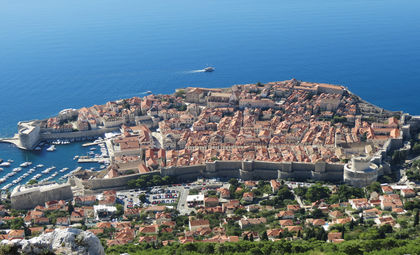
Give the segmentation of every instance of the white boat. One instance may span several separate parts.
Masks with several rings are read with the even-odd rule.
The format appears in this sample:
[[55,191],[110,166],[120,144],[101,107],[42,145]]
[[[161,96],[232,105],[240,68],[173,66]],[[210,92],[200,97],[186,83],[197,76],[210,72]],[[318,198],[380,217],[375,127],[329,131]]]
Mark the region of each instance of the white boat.
[[1,164],[0,162],[0,167],[8,167],[12,164],[9,162],[2,162]]
[[216,69],[213,67],[207,67],[203,69],[205,73],[206,72],[212,72]]
[[5,185],[2,189],[4,192],[6,190],[12,186],[12,184],[8,183],[10,184]]
[[41,172],[44,174],[46,174],[50,172],[54,169],[55,169],[54,165],[53,167],[48,168]]
[[39,164],[35,167],[41,168],[45,166],[43,164]]
[[5,169],[1,168],[0,167],[0,171],[3,171]]
[[65,167],[67,168],[64,168],[58,171],[60,172],[61,172],[61,173],[66,171],[70,168]]
[[13,163],[14,161],[15,160],[9,159],[8,162]]
[[58,173],[56,172],[52,174],[51,177],[53,177],[57,176]]
[[23,169],[20,167],[16,167],[18,168],[14,168],[12,171],[16,173],[21,171]]
[[55,145],[52,145],[46,149],[48,152],[52,152],[56,150]]
[[25,162],[21,164],[20,163],[20,167],[26,167],[32,164],[32,162]]

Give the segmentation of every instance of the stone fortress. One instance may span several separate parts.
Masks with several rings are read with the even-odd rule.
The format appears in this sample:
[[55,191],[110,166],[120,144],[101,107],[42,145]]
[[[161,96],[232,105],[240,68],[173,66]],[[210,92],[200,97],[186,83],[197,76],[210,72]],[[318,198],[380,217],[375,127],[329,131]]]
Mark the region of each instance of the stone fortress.
[[[331,144],[328,148],[334,148],[341,154],[353,155],[346,164],[341,161],[329,162],[318,160],[311,162],[282,162],[254,160],[226,160],[218,159],[197,164],[162,166],[152,169],[148,172],[131,174],[109,178],[93,173],[86,178],[76,176],[71,178],[68,183],[56,186],[51,185],[26,188],[19,186],[12,192],[12,207],[17,208],[22,208],[22,203],[31,206],[42,203],[48,200],[70,199],[72,185],[89,191],[125,188],[130,180],[135,179],[142,175],[148,175],[159,174],[163,176],[174,176],[181,180],[189,180],[201,177],[212,178],[239,178],[244,180],[255,179],[288,179],[325,181],[339,183],[347,183],[351,185],[361,187],[367,185],[382,175],[387,174],[391,171],[388,161],[392,151],[407,149],[407,142],[413,134],[420,130],[420,116],[411,116],[407,114],[402,114],[399,123],[400,131],[394,136],[380,142],[380,149],[372,152],[372,145],[374,141],[370,144],[361,142],[352,147],[347,147],[337,143]],[[118,130],[123,124],[132,125],[146,124],[142,119],[152,120],[157,126],[157,110],[138,98],[132,98],[133,104],[136,108],[131,107],[130,112],[124,111],[123,115],[119,117],[100,116],[95,119],[88,119],[88,128],[86,128],[87,108],[76,110],[70,109],[61,111],[57,117],[51,118],[47,121],[19,122],[17,139],[19,147],[25,149],[33,149],[40,141],[58,139],[74,139],[98,136],[111,131]],[[238,99],[214,93],[207,98],[202,97],[193,98],[189,101],[197,101],[198,105],[207,103],[216,107],[230,105],[230,101]],[[363,116],[372,116],[381,115],[385,110],[361,100],[359,106]],[[338,93],[334,91],[317,91],[321,88],[330,89],[336,89],[336,86],[317,86],[315,93]],[[105,105],[111,110],[117,110],[120,103],[109,102]],[[248,105],[255,102],[246,99],[244,107],[260,107]],[[293,87],[299,89],[307,83],[299,83]],[[90,111],[99,112],[98,106],[94,106]],[[73,121],[73,128],[69,127],[68,120]],[[137,170],[138,163],[133,164],[133,170]],[[266,103],[266,98],[257,102]],[[387,112],[387,117],[391,116],[392,112]],[[55,121],[62,124],[56,126]],[[313,88],[306,86],[305,90]],[[343,87],[338,91],[343,93]],[[145,107],[150,107],[147,112]],[[73,120],[77,116],[77,121]]]
[[25,187],[26,186],[18,186],[12,191],[11,196],[11,200],[12,208],[20,210],[33,208],[39,205],[44,205],[44,203],[48,201],[59,200],[68,200],[73,198],[73,194],[69,183],[62,184],[52,183],[46,183],[42,184],[38,184]]

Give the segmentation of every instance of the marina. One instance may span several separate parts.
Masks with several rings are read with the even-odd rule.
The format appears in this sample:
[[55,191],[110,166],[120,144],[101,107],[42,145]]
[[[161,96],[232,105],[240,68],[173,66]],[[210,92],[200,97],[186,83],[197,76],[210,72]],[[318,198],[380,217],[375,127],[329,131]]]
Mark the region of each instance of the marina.
[[[0,164],[0,189],[3,191],[10,190],[18,185],[22,185],[32,180],[39,182],[65,182],[70,175],[76,171],[82,169],[77,159],[82,158],[84,169],[90,169],[97,170],[106,168],[104,160],[107,155],[103,139],[96,139],[88,146],[81,146],[87,142],[83,143],[79,141],[70,142],[62,141],[53,143],[43,142],[38,145],[42,150],[26,151],[15,149],[13,154],[11,154],[8,160],[4,159]],[[14,146],[2,143],[0,146],[0,153],[6,150],[10,151],[10,147]],[[68,155],[76,155],[73,157],[68,157]],[[89,152],[95,152],[90,156]],[[50,151],[56,151],[51,154]],[[96,148],[93,150],[90,148]]]

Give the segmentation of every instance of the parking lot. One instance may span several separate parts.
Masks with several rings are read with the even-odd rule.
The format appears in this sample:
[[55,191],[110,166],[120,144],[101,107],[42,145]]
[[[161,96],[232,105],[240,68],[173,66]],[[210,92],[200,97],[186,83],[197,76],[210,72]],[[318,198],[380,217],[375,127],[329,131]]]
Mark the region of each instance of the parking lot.
[[[219,187],[226,186],[229,184],[221,182],[217,180],[205,180],[203,181],[198,181],[191,183],[178,184],[170,185],[165,187],[161,186],[152,187],[146,190],[137,189],[133,189],[121,191],[118,191],[117,194],[118,199],[122,201],[124,205],[124,208],[142,207],[151,205],[168,204],[172,204],[177,203],[176,208],[180,213],[182,215],[187,215],[196,209],[187,207],[186,199],[189,193],[190,189],[196,189],[202,192],[208,189],[215,189]],[[146,202],[143,204],[139,199],[140,194],[146,194]]]
[[179,191],[175,189],[167,188],[169,189],[161,189],[157,188],[159,189],[153,190],[151,191],[148,196],[148,200],[152,205],[163,204],[171,204],[176,203],[179,196]]

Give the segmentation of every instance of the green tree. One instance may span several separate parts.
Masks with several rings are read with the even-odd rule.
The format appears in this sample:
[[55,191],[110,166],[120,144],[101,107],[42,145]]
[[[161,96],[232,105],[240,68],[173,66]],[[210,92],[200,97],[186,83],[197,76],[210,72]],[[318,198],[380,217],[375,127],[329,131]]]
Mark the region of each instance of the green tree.
[[412,146],[412,151],[415,155],[419,155],[420,153],[420,143],[415,143],[413,147]]
[[413,225],[415,228],[419,223],[419,211],[417,208],[415,213]]
[[267,230],[266,232],[265,230],[261,236],[261,240],[264,241],[268,241],[268,239]]
[[138,198],[142,203],[145,203],[147,199],[146,195],[143,193],[141,193]]
[[30,182],[29,180],[27,184],[30,185],[36,184],[39,182],[36,180],[32,180],[31,178]]
[[74,210],[74,207],[72,201],[69,201],[68,204],[68,212],[71,216],[71,214]]
[[329,187],[325,187],[318,183],[316,183],[309,188],[304,197],[312,202],[323,199],[329,199],[329,198],[331,191],[327,188]]
[[116,211],[115,215],[118,217],[122,216],[124,213],[124,206],[120,204],[117,204],[116,207],[117,211]]
[[19,217],[17,218],[12,219],[10,225],[11,229],[15,230],[22,229],[24,226],[24,222],[23,218]]

